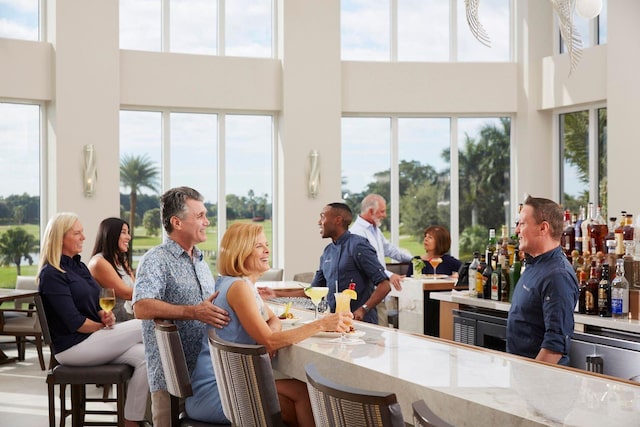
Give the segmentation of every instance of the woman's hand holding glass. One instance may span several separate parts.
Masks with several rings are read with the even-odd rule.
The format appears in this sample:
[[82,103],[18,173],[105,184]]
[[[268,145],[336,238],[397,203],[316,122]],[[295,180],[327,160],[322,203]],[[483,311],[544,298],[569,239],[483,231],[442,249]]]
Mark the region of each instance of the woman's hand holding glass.
[[105,325],[104,329],[111,329],[113,324],[115,323],[115,316],[112,312],[112,310],[115,306],[115,293],[114,289],[110,288],[102,288],[99,299],[99,304],[102,309],[101,316],[101,322]]
[[344,333],[349,331],[353,321],[353,316],[351,312],[341,312],[339,313],[334,313],[328,314],[320,318],[318,321],[323,331],[330,332],[337,332]]

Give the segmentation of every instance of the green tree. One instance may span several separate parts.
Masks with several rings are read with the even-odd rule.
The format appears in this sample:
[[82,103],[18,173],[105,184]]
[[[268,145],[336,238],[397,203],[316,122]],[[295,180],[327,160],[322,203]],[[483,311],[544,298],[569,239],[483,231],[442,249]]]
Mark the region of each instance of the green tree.
[[143,225],[145,229],[148,236],[157,236],[161,227],[161,213],[159,208],[153,208],[155,209],[150,209],[145,212],[143,218]]
[[36,252],[38,248],[38,242],[35,237],[20,227],[7,229],[5,233],[0,236],[0,258],[3,265],[7,266],[11,264],[15,264],[17,269],[17,275],[21,275],[21,262],[23,258],[32,266],[33,260],[31,253]]
[[158,192],[157,185],[159,171],[155,165],[147,155],[133,156],[135,155],[124,155],[121,160],[120,167],[120,182],[122,187],[130,189],[130,223],[132,239],[134,236],[134,230],[135,226],[137,197],[140,191],[145,188]]

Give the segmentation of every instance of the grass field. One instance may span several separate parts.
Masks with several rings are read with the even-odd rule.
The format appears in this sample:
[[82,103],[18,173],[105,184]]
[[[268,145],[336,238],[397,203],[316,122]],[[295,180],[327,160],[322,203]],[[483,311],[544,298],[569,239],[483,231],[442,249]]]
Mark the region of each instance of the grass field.
[[[134,249],[136,253],[139,251],[145,251],[161,242],[161,236],[147,236],[143,227],[135,227],[135,234]],[[15,264],[8,266],[0,266],[0,288],[14,288],[17,274]],[[217,253],[218,231],[217,227],[209,227],[207,234],[207,241],[197,246],[202,250],[208,253]],[[421,242],[417,242],[415,238],[408,236],[401,236],[400,241],[400,246],[408,250],[414,255],[422,254],[424,250]],[[30,266],[23,260],[21,267],[21,275],[37,275],[37,264]],[[272,226],[271,221],[265,221],[260,224],[264,227],[268,241],[272,242]],[[35,225],[25,225],[24,228],[39,239],[39,227]],[[209,259],[208,261],[213,268],[215,268],[215,259]],[[9,227],[7,226],[0,226],[0,235]],[[242,222],[249,222],[252,220],[238,220]],[[88,240],[93,241],[93,235]],[[134,262],[134,269],[136,266],[136,262]],[[92,248],[84,248],[89,250]],[[317,255],[319,259],[320,253]]]

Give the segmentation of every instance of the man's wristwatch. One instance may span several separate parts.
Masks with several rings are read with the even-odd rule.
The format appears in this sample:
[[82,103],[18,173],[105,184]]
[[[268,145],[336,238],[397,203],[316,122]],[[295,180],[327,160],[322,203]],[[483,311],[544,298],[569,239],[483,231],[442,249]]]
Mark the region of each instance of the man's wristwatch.
[[363,309],[364,309],[365,313],[367,313],[371,310],[370,309],[367,305],[368,304],[364,304],[360,307]]

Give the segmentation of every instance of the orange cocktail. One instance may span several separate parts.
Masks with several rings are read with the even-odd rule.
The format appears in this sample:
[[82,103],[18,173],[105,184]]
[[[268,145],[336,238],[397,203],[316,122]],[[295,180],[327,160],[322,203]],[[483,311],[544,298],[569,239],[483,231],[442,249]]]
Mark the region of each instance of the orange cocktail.
[[429,259],[429,262],[431,266],[432,266],[434,271],[433,274],[433,278],[436,279],[437,277],[436,272],[437,266],[441,264],[443,262],[442,258],[438,257],[434,257],[434,258]]

